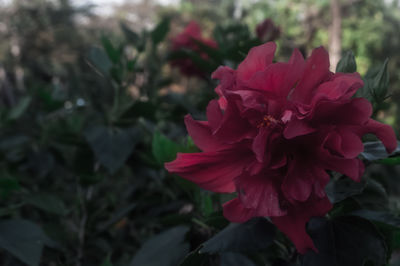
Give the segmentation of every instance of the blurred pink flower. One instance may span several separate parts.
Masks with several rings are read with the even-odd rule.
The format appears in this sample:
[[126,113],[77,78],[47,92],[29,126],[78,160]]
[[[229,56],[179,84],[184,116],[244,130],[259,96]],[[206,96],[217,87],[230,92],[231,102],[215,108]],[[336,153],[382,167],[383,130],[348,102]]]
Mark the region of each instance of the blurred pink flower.
[[[183,49],[187,49],[195,52],[199,54],[203,59],[207,59],[208,55],[202,50],[196,42],[200,42],[210,47],[214,48],[218,47],[217,43],[211,39],[207,39],[202,37],[202,32],[200,26],[196,22],[192,21],[186,27],[183,32],[179,34],[172,39],[172,51],[177,51]],[[205,75],[204,71],[198,68],[190,58],[184,58],[180,59],[176,59],[171,61],[171,65],[177,67],[181,72],[183,74],[187,76],[199,76],[201,77]]]
[[324,190],[330,178],[326,171],[331,170],[341,173],[358,182],[364,172],[364,164],[357,157],[363,150],[362,136],[368,133],[373,133],[382,141],[389,153],[396,148],[396,138],[392,128],[371,119],[372,109],[371,105],[365,98],[352,98],[356,91],[364,85],[359,73],[333,73],[329,71],[329,56],[323,47],[314,50],[306,62],[300,52],[296,49],[287,63],[282,62],[272,63],[276,47],[274,43],[270,42],[251,49],[246,58],[236,70],[226,67],[220,67],[213,73],[213,77],[221,81],[216,90],[220,97],[219,100],[212,100],[207,107],[207,121],[196,121],[189,115],[185,117],[186,127],[194,142],[204,152],[188,154],[178,154],[177,159],[165,165],[168,170],[194,182],[205,189],[221,193],[237,192],[238,197],[224,204],[224,215],[229,221],[241,223],[258,216],[268,216],[277,227],[291,239],[300,253],[304,253],[309,249],[315,249],[313,242],[306,232],[306,224],[311,217],[325,215],[332,207]]

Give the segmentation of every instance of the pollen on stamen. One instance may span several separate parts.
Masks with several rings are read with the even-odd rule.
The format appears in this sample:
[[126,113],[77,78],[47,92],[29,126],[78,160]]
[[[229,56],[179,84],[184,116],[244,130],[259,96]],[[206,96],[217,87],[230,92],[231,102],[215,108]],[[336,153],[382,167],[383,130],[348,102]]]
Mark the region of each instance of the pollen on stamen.
[[257,128],[266,127],[271,126],[269,125],[274,125],[278,124],[279,121],[275,119],[275,118],[270,115],[265,115],[263,118],[263,122],[262,120],[260,124],[258,124]]

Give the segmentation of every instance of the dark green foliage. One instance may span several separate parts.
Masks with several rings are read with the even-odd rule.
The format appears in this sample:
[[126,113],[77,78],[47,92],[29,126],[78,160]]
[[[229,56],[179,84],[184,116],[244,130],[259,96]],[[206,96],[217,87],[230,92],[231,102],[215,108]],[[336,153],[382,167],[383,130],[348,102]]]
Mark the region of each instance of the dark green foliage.
[[147,241],[143,245],[136,254],[129,266],[176,266],[189,251],[189,245],[184,242],[185,235],[189,229],[184,226],[178,226],[170,229],[158,235],[151,238]]
[[108,169],[110,173],[114,173],[123,166],[129,155],[132,153],[136,143],[140,141],[140,130],[137,128],[111,128],[103,126],[89,127],[85,132],[85,136],[93,151],[100,163]]
[[[364,143],[364,150],[361,154],[366,160],[371,161],[375,161],[383,159],[386,159],[389,155],[386,150],[381,141],[375,141],[373,142],[368,142]],[[398,145],[398,147],[394,150],[392,154],[389,154],[392,156],[398,154],[400,151],[400,145]]]
[[6,220],[0,221],[0,247],[6,250],[25,263],[30,266],[38,266],[40,262],[41,255],[44,245],[52,245],[52,243],[47,237],[39,226],[27,220],[14,219],[12,220]]
[[169,31],[170,20],[171,19],[167,17],[163,19],[159,22],[159,23],[152,31],[150,34],[151,34],[151,38],[153,42],[154,45],[158,45],[161,41],[163,41]]
[[323,218],[316,218],[311,220],[308,224],[308,231],[318,249],[318,253],[310,250],[302,259],[302,265],[307,266],[317,266],[321,265],[334,266],[342,266],[365,265],[365,263],[370,262],[377,266],[386,264],[386,245],[383,238],[373,224],[367,220],[360,218],[349,216],[338,217],[332,220],[327,220]]
[[332,203],[336,203],[341,201],[349,197],[356,195],[361,194],[365,188],[366,184],[366,182],[356,182],[350,179],[346,178],[342,178],[336,181],[332,179],[325,189],[327,195]]
[[354,55],[352,51],[347,51],[338,63],[336,67],[336,72],[348,73],[352,73],[357,71],[357,66]]
[[382,66],[378,68],[379,67],[372,68],[368,71],[364,78],[364,87],[357,92],[357,96],[366,98],[372,102],[374,109],[374,113],[380,110],[384,110],[388,108],[388,104],[384,101],[388,98],[389,79],[388,66],[388,59],[386,59]]
[[215,253],[249,251],[255,251],[267,248],[269,246],[273,243],[275,236],[275,228],[269,221],[264,218],[255,218],[243,224],[231,224],[212,238],[204,243],[200,251],[202,253]]

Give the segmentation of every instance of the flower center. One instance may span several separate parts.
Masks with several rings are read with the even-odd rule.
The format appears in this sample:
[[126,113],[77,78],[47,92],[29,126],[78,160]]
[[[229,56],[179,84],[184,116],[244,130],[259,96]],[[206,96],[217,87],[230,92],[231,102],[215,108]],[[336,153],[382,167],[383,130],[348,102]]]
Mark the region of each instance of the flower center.
[[266,115],[262,118],[264,119],[258,124],[257,128],[273,126],[277,125],[279,122],[279,121],[275,119],[275,118],[270,115]]

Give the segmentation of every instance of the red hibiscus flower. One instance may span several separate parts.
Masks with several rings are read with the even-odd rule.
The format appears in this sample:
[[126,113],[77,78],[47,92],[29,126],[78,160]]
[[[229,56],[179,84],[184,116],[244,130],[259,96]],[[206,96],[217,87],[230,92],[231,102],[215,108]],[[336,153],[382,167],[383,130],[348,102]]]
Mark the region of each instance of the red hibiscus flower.
[[222,66],[213,73],[213,77],[221,81],[216,90],[221,99],[211,101],[207,108],[207,121],[194,121],[190,115],[185,117],[186,127],[194,142],[204,152],[188,154],[178,154],[176,161],[165,164],[168,170],[196,183],[202,188],[221,193],[237,192],[238,197],[224,204],[224,216],[231,221],[241,223],[257,216],[268,216],[277,227],[291,239],[300,253],[304,253],[309,249],[315,249],[313,242],[306,232],[306,224],[311,217],[325,215],[332,206],[325,193],[324,189],[330,179],[327,170],[339,172],[356,181],[360,181],[365,166],[357,157],[363,150],[362,136],[368,133],[375,134],[383,143],[390,154],[396,147],[396,138],[392,128],[371,119],[372,109],[371,105],[365,98],[352,98],[356,91],[364,85],[358,73],[333,73],[329,71],[329,55],[323,47],[316,49],[306,61],[298,50],[294,50],[289,62],[272,63],[276,46],[271,42],[251,49],[245,60],[235,70]]
[[[172,51],[177,51],[183,49],[187,49],[193,51],[197,53],[204,59],[208,59],[207,54],[202,51],[197,42],[200,42],[208,46],[213,48],[217,48],[217,44],[214,40],[208,39],[202,37],[201,28],[196,22],[192,21],[186,27],[183,32],[176,36],[172,40]],[[182,59],[171,60],[171,65],[179,68],[182,73],[187,76],[198,76],[202,77],[205,73],[200,69],[196,66],[190,58],[182,58]]]
[[276,26],[271,19],[265,19],[263,22],[259,23],[256,27],[256,33],[258,38],[263,42],[273,41],[279,38],[281,32],[279,27]]

